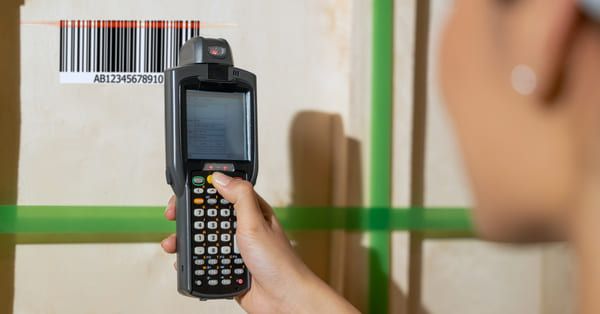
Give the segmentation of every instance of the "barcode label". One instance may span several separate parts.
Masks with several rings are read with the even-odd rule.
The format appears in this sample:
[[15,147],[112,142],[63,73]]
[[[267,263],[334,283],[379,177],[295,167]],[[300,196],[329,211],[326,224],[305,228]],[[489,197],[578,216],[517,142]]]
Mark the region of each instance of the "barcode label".
[[154,20],[140,21],[90,20],[62,20],[60,24],[60,83],[119,84],[162,84],[164,79],[162,71],[177,65],[178,61],[179,50],[186,41],[193,37],[200,36],[201,21],[160,21]]

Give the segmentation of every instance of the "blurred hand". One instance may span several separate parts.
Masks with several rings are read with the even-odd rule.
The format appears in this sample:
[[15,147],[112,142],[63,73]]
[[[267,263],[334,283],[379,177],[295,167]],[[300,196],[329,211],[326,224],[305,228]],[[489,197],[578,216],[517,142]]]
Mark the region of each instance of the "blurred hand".
[[[237,299],[243,309],[250,313],[357,313],[355,309],[310,271],[294,252],[280,224],[275,216],[271,207],[259,196],[255,192],[252,185],[248,182],[240,179],[235,179],[220,173],[213,173],[213,184],[224,198],[234,204],[237,217],[237,241],[240,253],[252,276],[251,288],[243,295]],[[168,253],[176,253],[176,235],[172,235],[160,242],[163,248]],[[165,214],[166,219],[174,220],[176,216],[176,202],[174,196],[169,201]]]

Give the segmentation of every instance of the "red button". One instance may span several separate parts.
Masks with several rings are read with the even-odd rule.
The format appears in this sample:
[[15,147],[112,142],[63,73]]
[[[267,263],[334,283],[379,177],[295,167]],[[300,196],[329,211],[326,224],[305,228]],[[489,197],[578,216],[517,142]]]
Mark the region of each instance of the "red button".
[[237,279],[236,282],[237,284],[242,285],[244,282],[244,280],[242,279]]

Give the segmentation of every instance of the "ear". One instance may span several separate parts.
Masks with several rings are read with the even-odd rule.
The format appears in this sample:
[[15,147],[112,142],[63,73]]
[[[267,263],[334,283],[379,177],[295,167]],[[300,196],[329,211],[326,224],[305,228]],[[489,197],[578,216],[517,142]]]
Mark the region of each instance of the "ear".
[[532,64],[538,76],[538,87],[536,91],[537,96],[546,101],[552,101],[559,93],[565,61],[569,54],[571,49],[571,42],[574,38],[574,34],[581,17],[578,4],[578,0],[538,0],[537,3],[545,7],[537,12],[543,12],[545,22],[546,26],[540,35],[534,48],[533,60]]

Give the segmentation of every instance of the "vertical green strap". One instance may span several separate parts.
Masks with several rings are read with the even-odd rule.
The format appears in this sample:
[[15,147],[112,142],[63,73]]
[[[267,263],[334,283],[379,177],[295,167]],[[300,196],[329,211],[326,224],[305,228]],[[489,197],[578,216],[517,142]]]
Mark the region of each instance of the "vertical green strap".
[[[373,0],[372,21],[373,25],[372,44],[372,93],[370,171],[370,207],[390,208],[391,203],[392,138],[393,62],[393,0]],[[369,232],[369,313],[387,313],[389,300],[388,285],[390,270],[390,235],[389,230]]]

